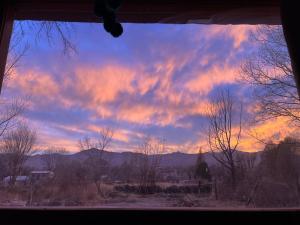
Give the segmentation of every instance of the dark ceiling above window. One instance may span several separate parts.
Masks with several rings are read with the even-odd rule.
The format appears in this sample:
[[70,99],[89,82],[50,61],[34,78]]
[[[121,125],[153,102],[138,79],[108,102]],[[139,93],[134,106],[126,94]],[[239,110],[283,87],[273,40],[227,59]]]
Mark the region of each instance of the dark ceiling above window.
[[[187,0],[124,0],[122,5],[118,13],[119,22],[144,23],[187,23],[222,24],[280,24],[280,0],[253,0],[249,1],[243,0],[229,0],[225,1],[217,0],[199,0],[195,1]],[[64,0],[14,0],[16,12],[15,19],[50,20],[54,20],[96,22],[100,22],[93,12],[94,0],[76,0],[72,1]]]

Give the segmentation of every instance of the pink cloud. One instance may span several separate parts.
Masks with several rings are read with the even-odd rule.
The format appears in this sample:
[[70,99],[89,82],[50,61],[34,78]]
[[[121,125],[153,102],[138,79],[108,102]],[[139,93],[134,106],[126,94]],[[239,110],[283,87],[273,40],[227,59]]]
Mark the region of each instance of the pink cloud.
[[134,72],[118,65],[109,64],[103,68],[98,69],[81,67],[76,69],[75,76],[75,81],[67,85],[74,85],[76,90],[79,94],[88,96],[90,100],[94,103],[105,103],[114,101],[116,99],[117,95],[123,92],[130,93],[134,93],[134,87],[132,86],[132,82],[134,78]]
[[196,92],[203,96],[207,95],[213,88],[214,86],[227,83],[228,84],[236,82],[237,73],[237,69],[233,67],[231,67],[227,65],[223,66],[215,65],[207,71],[205,72],[198,72],[196,76],[190,80],[185,84],[185,88],[190,91],[192,92]]
[[254,30],[258,26],[248,25],[214,25],[209,28],[206,33],[205,37],[208,39],[218,36],[233,38],[233,46],[235,49],[239,49],[242,43],[248,40],[250,32]]
[[58,94],[59,90],[59,86],[55,81],[51,75],[45,72],[33,70],[29,70],[31,71],[26,71],[18,72],[14,75],[16,76],[13,82],[9,82],[8,88],[18,89],[17,90],[22,92],[26,95],[32,96],[38,96],[43,98],[50,99],[54,98]]
[[118,108],[118,113],[116,116],[118,120],[124,120],[129,122],[138,123],[147,124],[152,122],[152,117],[156,112],[157,114],[157,109],[154,107],[150,105],[144,104],[136,104],[132,105],[123,105]]

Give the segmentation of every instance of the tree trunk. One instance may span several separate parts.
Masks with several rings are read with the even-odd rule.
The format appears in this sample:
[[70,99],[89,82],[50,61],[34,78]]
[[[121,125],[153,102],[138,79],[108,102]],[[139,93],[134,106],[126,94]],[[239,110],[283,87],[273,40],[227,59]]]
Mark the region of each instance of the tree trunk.
[[230,170],[231,176],[231,181],[232,189],[235,190],[236,188],[236,169],[234,163],[232,163],[231,166]]
[[104,194],[101,189],[101,181],[96,181],[94,182],[97,189],[97,191],[98,195],[99,195],[104,198],[105,197]]
[[218,200],[218,193],[217,184],[217,180],[215,177],[214,182],[214,189],[215,199]]

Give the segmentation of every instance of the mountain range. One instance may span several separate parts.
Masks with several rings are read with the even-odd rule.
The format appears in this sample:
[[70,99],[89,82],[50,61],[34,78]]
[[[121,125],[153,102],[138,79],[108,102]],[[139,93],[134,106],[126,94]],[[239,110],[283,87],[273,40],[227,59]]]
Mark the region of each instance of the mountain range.
[[[116,152],[104,151],[102,152],[96,149],[90,149],[70,154],[64,154],[52,153],[61,158],[59,159],[65,161],[70,161],[74,160],[82,162],[91,156],[97,156],[97,154],[102,154],[101,158],[109,162],[111,166],[121,166],[125,161],[129,162],[134,163],[134,159],[141,155],[141,153],[129,152]],[[193,154],[178,152],[171,153],[161,154],[161,167],[186,167],[195,165],[196,161],[198,157],[198,154]],[[37,155],[28,156],[25,165],[30,167],[34,169],[40,170],[45,168],[45,158],[48,155],[40,154],[35,154]],[[215,165],[217,162],[214,158],[211,152],[203,152],[203,157],[209,166]],[[255,153],[242,152],[238,151],[237,154],[247,155],[248,154],[257,154]],[[260,154],[257,155],[260,156]]]

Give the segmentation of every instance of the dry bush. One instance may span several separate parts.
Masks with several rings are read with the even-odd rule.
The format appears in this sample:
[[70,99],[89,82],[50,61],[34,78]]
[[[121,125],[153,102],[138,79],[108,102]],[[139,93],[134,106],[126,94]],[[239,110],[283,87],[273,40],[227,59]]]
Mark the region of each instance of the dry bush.
[[276,182],[272,180],[268,179],[263,179],[260,184],[258,189],[253,198],[253,201],[251,205],[255,207],[291,207],[299,205],[298,199],[297,196],[297,192],[290,187],[290,186],[285,183],[280,182]]
[[4,204],[5,205],[11,205],[13,201],[14,202],[21,202],[25,203],[27,200],[27,196],[28,196],[26,188],[22,187],[14,187],[10,188],[2,188],[0,191],[0,205]]
[[217,182],[218,198],[218,200],[225,201],[229,200],[233,200],[235,197],[235,192],[232,191],[232,187],[231,182],[225,181],[221,181],[223,182]]
[[10,182],[11,185],[14,186],[16,181],[16,177],[22,174],[24,167],[25,162],[28,156],[34,152],[33,148],[36,141],[36,132],[29,127],[25,124],[20,124],[17,128],[6,133],[3,139],[3,144],[0,152],[7,154],[8,157],[7,160],[8,169],[11,177]]
[[162,154],[166,152],[166,148],[164,140],[161,140],[156,138],[146,137],[143,141],[143,142],[138,148],[137,153],[139,153],[138,157],[136,159],[136,164],[138,173],[138,182],[141,188],[141,192],[148,191],[146,190],[152,191],[153,187],[155,187],[159,177],[160,167]]

